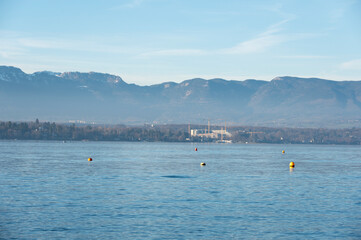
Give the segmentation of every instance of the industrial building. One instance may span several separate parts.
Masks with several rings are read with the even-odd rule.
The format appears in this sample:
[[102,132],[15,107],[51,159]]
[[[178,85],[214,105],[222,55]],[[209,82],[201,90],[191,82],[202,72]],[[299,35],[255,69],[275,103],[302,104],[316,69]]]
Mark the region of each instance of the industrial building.
[[211,130],[210,123],[208,120],[208,130],[207,128],[203,129],[190,129],[190,136],[193,137],[197,137],[208,138],[222,141],[227,142],[231,142],[228,140],[224,140],[224,138],[231,138],[232,136],[233,135],[229,132],[227,132],[226,123],[224,129],[222,126],[221,129],[213,130]]

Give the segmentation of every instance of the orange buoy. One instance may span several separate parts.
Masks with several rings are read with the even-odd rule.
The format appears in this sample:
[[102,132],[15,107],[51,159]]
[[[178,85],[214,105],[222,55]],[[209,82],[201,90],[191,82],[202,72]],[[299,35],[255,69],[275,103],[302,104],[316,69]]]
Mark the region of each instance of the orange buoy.
[[283,150],[282,153],[283,155],[285,152],[285,150]]
[[92,161],[92,158],[88,158],[88,161]]
[[295,167],[295,163],[294,162],[290,162],[289,166],[290,168],[294,168]]
[[195,152],[196,151],[199,149],[195,148]]

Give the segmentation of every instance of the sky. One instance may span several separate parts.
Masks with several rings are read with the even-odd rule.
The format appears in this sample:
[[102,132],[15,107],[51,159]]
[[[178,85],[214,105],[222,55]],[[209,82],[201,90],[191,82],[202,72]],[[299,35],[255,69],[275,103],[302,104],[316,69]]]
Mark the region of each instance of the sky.
[[253,1],[235,0],[126,0],[122,1],[62,0],[55,1],[43,0],[0,0],[0,65],[15,66],[27,73],[46,70],[57,72],[79,71],[84,72],[94,71],[113,74],[121,76],[125,82],[141,85],[151,85],[169,81],[176,82],[199,77],[207,79],[220,78],[231,80],[243,80],[247,79],[270,80],[278,76],[319,77],[334,80],[361,80],[361,0],[257,0]]

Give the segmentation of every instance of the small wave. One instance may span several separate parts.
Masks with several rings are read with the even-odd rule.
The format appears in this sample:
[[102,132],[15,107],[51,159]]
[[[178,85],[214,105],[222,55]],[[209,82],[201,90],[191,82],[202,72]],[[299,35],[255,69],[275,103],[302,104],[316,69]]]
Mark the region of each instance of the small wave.
[[71,229],[70,228],[62,227],[57,227],[50,230],[51,231],[61,231],[59,232],[66,231],[70,231]]
[[162,176],[160,177],[169,178],[193,178],[191,176],[181,175],[165,175],[167,176]]
[[46,228],[37,228],[33,229],[36,231],[47,232],[51,231],[49,232],[58,232],[69,231],[72,229],[65,227],[55,227],[50,229]]

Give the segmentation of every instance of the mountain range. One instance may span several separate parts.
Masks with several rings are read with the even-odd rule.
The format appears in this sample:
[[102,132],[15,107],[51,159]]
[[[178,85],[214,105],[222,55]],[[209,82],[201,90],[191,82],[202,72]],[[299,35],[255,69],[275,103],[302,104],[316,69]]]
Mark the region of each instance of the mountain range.
[[60,73],[45,71],[26,74],[19,68],[7,66],[0,66],[0,121],[29,121],[38,118],[44,121],[66,122],[76,120],[106,124],[141,124],[148,123],[169,124],[188,123],[207,124],[208,120],[215,124],[226,123],[236,125],[306,127],[361,127],[361,81],[334,81],[316,78],[278,77],[268,81],[250,79],[242,81],[219,79],[221,78],[207,80],[199,78],[187,80],[180,83],[170,82],[147,86],[142,86],[126,83],[121,77],[108,74],[92,72],[87,73],[73,72]]

